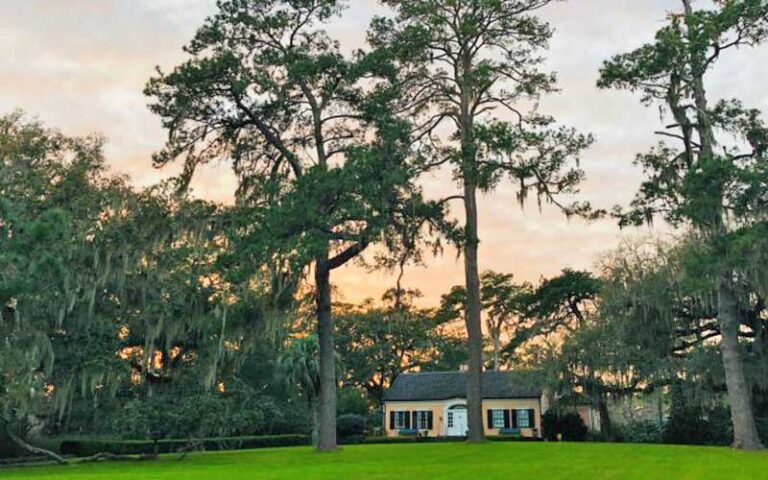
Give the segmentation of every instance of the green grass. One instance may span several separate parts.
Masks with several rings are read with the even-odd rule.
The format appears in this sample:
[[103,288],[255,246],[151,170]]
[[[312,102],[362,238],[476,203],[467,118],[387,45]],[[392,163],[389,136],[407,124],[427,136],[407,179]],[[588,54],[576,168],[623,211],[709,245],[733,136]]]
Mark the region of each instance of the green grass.
[[155,462],[107,463],[57,467],[29,467],[0,471],[1,479],[54,479],[58,480],[131,479],[216,480],[345,479],[449,479],[466,480],[523,479],[546,480],[554,479],[627,480],[633,479],[748,480],[768,479],[768,454],[732,451],[728,449],[653,445],[599,444],[508,443],[489,443],[481,445],[453,444],[415,444],[348,446],[336,453],[320,454],[304,447],[234,452],[210,453],[192,455],[180,462],[169,456]]

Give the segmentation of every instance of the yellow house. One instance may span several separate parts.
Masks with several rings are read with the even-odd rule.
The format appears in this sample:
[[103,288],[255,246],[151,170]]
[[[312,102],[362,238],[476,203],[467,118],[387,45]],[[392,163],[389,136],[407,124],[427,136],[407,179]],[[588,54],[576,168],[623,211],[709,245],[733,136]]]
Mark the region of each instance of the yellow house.
[[[384,426],[387,436],[416,435],[435,437],[461,437],[467,434],[466,384],[467,372],[401,373],[384,396]],[[543,387],[537,383],[536,375],[529,372],[489,371],[483,373],[482,382],[483,404],[483,416],[486,436],[491,436],[503,434],[518,435],[525,437],[539,437],[541,433],[541,414],[549,409],[550,403]]]

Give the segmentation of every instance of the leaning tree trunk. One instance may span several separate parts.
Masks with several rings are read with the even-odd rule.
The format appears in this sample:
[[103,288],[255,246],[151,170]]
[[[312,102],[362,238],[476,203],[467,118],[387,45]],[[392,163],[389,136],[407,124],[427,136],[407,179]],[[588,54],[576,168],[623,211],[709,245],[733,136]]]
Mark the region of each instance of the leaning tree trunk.
[[718,290],[718,320],[722,336],[721,348],[734,433],[733,448],[749,450],[758,450],[763,448],[756,426],[752,405],[752,395],[744,373],[738,332],[740,324],[737,297],[730,284],[730,279],[723,279]]
[[31,445],[20,437],[9,431],[5,432],[11,440],[17,445],[26,451],[34,455],[41,455],[49,458],[59,464],[66,465],[70,463],[65,458],[49,450]]
[[337,449],[336,428],[336,412],[337,390],[333,329],[330,276],[330,271],[327,265],[327,255],[318,259],[315,274],[317,296],[316,301],[320,363],[320,391],[318,409],[318,437],[317,450],[322,451],[331,451]]
[[478,217],[476,197],[476,187],[472,181],[467,181],[465,187],[466,226],[465,233],[466,237],[464,255],[467,298],[465,320],[468,337],[468,363],[467,388],[468,440],[472,442],[482,442],[484,438],[482,407],[482,371],[483,367],[482,350],[482,330],[480,285],[478,261]]

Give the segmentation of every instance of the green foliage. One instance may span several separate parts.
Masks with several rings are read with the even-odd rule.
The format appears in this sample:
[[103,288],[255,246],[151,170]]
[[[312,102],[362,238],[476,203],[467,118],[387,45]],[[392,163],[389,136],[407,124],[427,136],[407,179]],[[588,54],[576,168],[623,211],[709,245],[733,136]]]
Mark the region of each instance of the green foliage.
[[[427,167],[452,163],[455,178],[484,191],[492,191],[505,177],[518,187],[518,198],[522,204],[533,193],[539,202],[546,201],[562,206],[568,214],[585,214],[590,210],[586,204],[561,205],[556,199],[557,194],[575,194],[584,174],[574,164],[580,153],[592,143],[592,137],[564,127],[558,127],[553,119],[525,106],[542,95],[556,90],[555,75],[541,71],[542,55],[552,35],[552,28],[533,14],[551,0],[520,0],[504,2],[470,1],[459,3],[441,0],[414,3],[393,0],[384,2],[396,8],[396,19],[379,18],[374,21],[371,36],[375,45],[391,52],[412,83],[404,102],[424,120],[417,133],[425,139],[422,149],[428,156]],[[448,142],[444,141],[443,123],[453,131]],[[514,120],[506,121],[496,111],[507,111]]]
[[504,357],[514,357],[516,349],[526,342],[538,339],[572,335],[580,329],[586,329],[594,319],[594,314],[599,307],[599,297],[602,287],[602,281],[589,272],[564,269],[560,275],[542,281],[540,285],[534,289],[530,287],[520,300],[522,313],[529,321],[523,324],[515,338],[505,347]]
[[649,420],[632,420],[620,426],[619,431],[614,434],[619,438],[624,442],[629,443],[646,443],[651,444],[662,443],[664,440],[664,429],[656,422]]
[[561,411],[553,409],[542,415],[542,434],[544,438],[550,441],[557,441],[559,436],[566,441],[582,441],[586,440],[588,430],[580,416],[575,411]]
[[[118,220],[109,213],[118,211],[132,200],[122,179],[105,175],[100,138],[67,138],[25,118],[19,113],[0,118],[0,164],[4,173],[0,177],[0,195],[4,199],[0,211],[0,302],[3,312],[0,322],[0,340],[6,353],[0,357],[0,420],[3,428],[9,428],[23,434],[30,427],[27,415],[34,413],[44,399],[43,391],[57,369],[67,366],[63,384],[55,393],[55,409],[63,414],[75,392],[87,394],[97,385],[108,383],[122,370],[114,357],[117,349],[116,326],[111,335],[107,334],[109,321],[96,312],[96,291],[106,288],[113,278],[109,258],[120,246],[120,241],[112,236]],[[92,357],[59,362],[64,353],[62,344],[72,339],[77,334],[81,353],[94,349]]]
[[[270,386],[274,364],[263,357],[273,354],[289,305],[283,298],[294,294],[294,284],[285,285],[270,264],[262,263],[238,270],[238,278],[220,273],[225,266],[221,253],[234,233],[224,228],[235,213],[229,209],[172,195],[164,184],[139,193],[129,187],[124,179],[106,173],[99,138],[68,138],[17,115],[0,118],[0,158],[4,175],[0,176],[0,293],[1,298],[0,337],[5,354],[0,355],[0,426],[22,435],[33,429],[40,433],[94,432],[145,436],[149,430],[165,429],[178,435],[220,435],[297,430],[297,420],[307,418],[302,409],[276,406],[270,397],[285,393]],[[269,379],[253,378],[249,386],[240,380],[244,363],[257,360]],[[199,408],[209,413],[200,417]]]
[[[710,108],[701,85],[705,76],[725,53],[740,46],[757,45],[765,39],[768,24],[767,7],[761,0],[720,1],[712,10],[701,9],[670,15],[667,24],[657,33],[655,41],[627,54],[618,55],[604,64],[598,85],[603,88],[616,88],[642,92],[645,103],[660,103],[676,122],[661,134],[681,141],[679,149],[663,143],[646,154],[638,155],[637,162],[649,175],[628,211],[617,211],[623,225],[651,222],[654,216],[659,216],[676,225],[685,224],[711,231],[723,223],[723,215],[731,217],[727,223],[737,226],[751,225],[762,220],[764,215],[766,175],[762,163],[766,128],[758,110],[745,108],[739,100],[722,100]],[[731,135],[736,140],[725,142],[722,152],[715,152],[716,135],[721,133]],[[697,111],[689,112],[690,105],[697,105]]]
[[281,406],[273,400],[259,395],[255,391],[247,390],[225,394],[201,392],[182,395],[176,390],[163,395],[147,399],[136,399],[125,402],[120,410],[110,415],[105,431],[122,438],[137,439],[147,438],[152,432],[162,432],[167,436],[175,438],[197,438],[248,435],[277,432],[286,433],[291,431],[304,432],[305,428],[299,423],[305,416],[302,410],[288,406]]
[[183,156],[185,169],[181,184],[187,184],[199,164],[222,158],[232,163],[239,180],[237,196],[244,212],[242,229],[255,251],[267,259],[279,251],[302,266],[331,251],[345,252],[329,262],[336,269],[366,249],[368,245],[393,234],[392,226],[433,207],[420,200],[408,163],[406,124],[391,117],[389,104],[398,96],[397,84],[390,81],[386,58],[377,53],[344,58],[337,43],[322,29],[322,24],[340,12],[343,3],[332,0],[307,3],[270,0],[220,1],[218,12],[201,27],[186,50],[191,58],[168,74],[161,72],[147,84],[146,94],[153,99],[152,109],[161,116],[171,135],[166,149],[154,158],[159,166]]
[[[485,329],[489,336],[493,368],[497,370],[502,366],[502,354],[504,350],[512,352],[523,342],[530,339],[530,331],[532,327],[531,317],[529,313],[534,288],[529,283],[515,284],[512,274],[504,274],[492,271],[486,271],[481,274],[480,281],[481,302],[486,322]],[[453,286],[449,293],[442,295],[440,308],[437,314],[447,321],[459,321],[465,317],[467,299],[466,290],[463,286]],[[510,354],[506,354],[505,359],[509,365]],[[506,337],[507,345],[502,344]]]
[[462,338],[450,332],[448,321],[433,311],[417,308],[403,301],[381,307],[375,307],[370,301],[361,307],[341,306],[336,314],[336,333],[344,385],[365,389],[373,405],[379,405],[386,389],[400,373],[410,371],[456,370],[467,357]]
[[285,381],[312,405],[317,398],[320,388],[319,346],[316,334],[294,339],[285,349],[278,360],[279,376]]
[[664,428],[663,435],[664,442],[674,444],[703,445],[729,445],[733,439],[732,426],[728,410],[723,407],[704,409],[697,407],[681,407],[674,409]]
[[337,412],[339,416],[349,414],[363,416],[368,416],[370,412],[370,404],[365,391],[359,388],[351,387],[345,387],[341,389],[340,388],[337,403]]
[[[175,453],[191,446],[195,446],[199,450],[211,451],[224,450],[238,450],[295,446],[305,446],[309,444],[309,437],[305,435],[273,435],[271,436],[251,436],[180,439],[162,439],[157,442],[157,449],[159,453]],[[155,452],[155,442],[148,440],[121,441],[117,440],[68,440],[61,443],[61,454],[72,455],[79,457],[84,457],[106,452],[115,454],[130,455],[142,454]]]
[[346,414],[344,415],[340,415],[337,419],[337,436],[341,441],[358,438],[364,438],[367,432],[367,424],[365,416],[354,414]]
[[[344,55],[339,44],[322,28],[329,19],[341,13],[342,1],[220,0],[216,14],[206,20],[186,49],[189,59],[168,73],[159,70],[144,91],[152,100],[151,109],[160,116],[170,135],[165,149],[154,157],[158,167],[180,159],[185,163],[178,187],[185,190],[199,165],[218,160],[231,164],[239,182],[236,194],[239,214],[235,226],[240,242],[248,245],[246,257],[229,259],[235,264],[256,260],[259,266],[276,257],[289,265],[289,272],[305,272],[313,268],[321,377],[325,382],[319,396],[325,408],[320,408],[321,449],[334,448],[331,412],[336,390],[329,384],[335,377],[331,307],[331,272],[358,258],[373,244],[381,244],[398,259],[410,257],[430,228],[438,228],[443,218],[443,204],[425,201],[415,181],[416,171],[408,121],[394,116],[402,84],[385,51]],[[374,261],[389,268],[394,260],[386,254]]]

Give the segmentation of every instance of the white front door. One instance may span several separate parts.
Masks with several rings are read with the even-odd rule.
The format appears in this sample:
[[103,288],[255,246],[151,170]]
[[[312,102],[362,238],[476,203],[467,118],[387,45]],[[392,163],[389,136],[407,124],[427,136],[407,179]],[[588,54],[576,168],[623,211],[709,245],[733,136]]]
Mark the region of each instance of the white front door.
[[446,435],[458,437],[466,436],[468,428],[467,421],[467,411],[465,407],[463,408],[452,408],[448,410],[446,421]]

